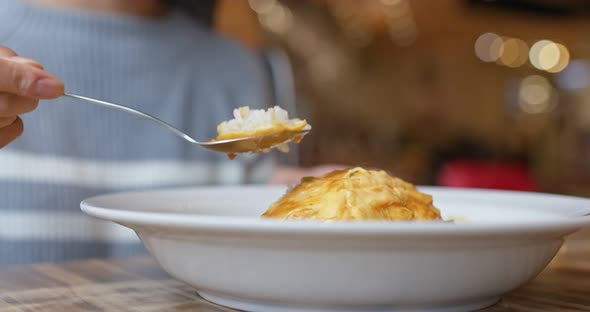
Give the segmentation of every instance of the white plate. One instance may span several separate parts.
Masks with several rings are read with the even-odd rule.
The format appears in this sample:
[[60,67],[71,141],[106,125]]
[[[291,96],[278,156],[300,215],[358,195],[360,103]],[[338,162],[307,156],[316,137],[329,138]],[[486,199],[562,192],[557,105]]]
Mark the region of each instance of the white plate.
[[371,222],[327,223],[299,221],[260,220],[259,215],[285,191],[284,187],[253,186],[249,187],[209,187],[104,195],[82,201],[81,209],[90,215],[119,223],[134,229],[152,255],[170,275],[195,287],[204,298],[222,305],[249,311],[470,311],[494,304],[504,294],[524,284],[536,276],[550,261],[562,245],[564,237],[590,223],[590,200],[578,198],[543,194],[422,187],[422,191],[433,195],[436,206],[440,208],[444,216],[462,217],[465,221],[454,224],[442,223],[407,223]]

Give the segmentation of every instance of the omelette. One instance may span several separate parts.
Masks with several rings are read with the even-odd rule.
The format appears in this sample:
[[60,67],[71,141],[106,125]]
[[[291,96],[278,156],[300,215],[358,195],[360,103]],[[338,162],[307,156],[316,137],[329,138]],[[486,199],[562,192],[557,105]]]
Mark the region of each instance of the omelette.
[[420,192],[410,183],[390,175],[386,172],[381,170],[368,170],[358,167],[351,169],[334,171],[319,177],[309,177],[303,178],[300,184],[295,187],[270,206],[262,216],[263,218],[286,219],[307,219],[325,221],[383,220],[392,221],[442,221],[440,212],[433,204],[432,196]]

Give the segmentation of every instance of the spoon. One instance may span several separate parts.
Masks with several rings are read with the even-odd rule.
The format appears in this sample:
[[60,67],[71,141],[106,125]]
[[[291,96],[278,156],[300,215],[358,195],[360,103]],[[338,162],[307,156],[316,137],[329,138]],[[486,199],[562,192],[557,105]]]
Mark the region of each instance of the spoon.
[[198,141],[180,130],[156,117],[129,107],[104,101],[70,93],[64,93],[64,96],[86,101],[86,102],[136,115],[144,118],[156,123],[161,126],[187,141],[191,143],[212,151],[229,154],[231,159],[233,154],[251,152],[257,153],[266,152],[276,146],[293,141],[298,142],[311,130],[311,126],[308,125],[300,131],[286,131],[279,133],[259,136],[239,138],[215,141],[215,140],[204,142]]

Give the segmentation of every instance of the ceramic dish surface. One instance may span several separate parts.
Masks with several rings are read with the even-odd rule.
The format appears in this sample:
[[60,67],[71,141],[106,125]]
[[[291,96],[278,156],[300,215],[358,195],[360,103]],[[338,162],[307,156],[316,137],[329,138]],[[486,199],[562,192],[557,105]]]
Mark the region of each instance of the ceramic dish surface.
[[285,192],[286,188],[279,186],[237,186],[233,187],[205,187],[111,194],[87,199],[81,203],[82,210],[92,216],[121,224],[134,230],[163,269],[172,276],[193,286],[202,297],[218,304],[243,310],[264,312],[301,311],[471,311],[492,305],[508,292],[525,284],[543,270],[560,248],[566,237],[590,223],[590,199],[535,193],[426,187],[418,187],[421,191],[432,195],[444,218],[457,221],[432,223],[284,221],[261,219],[260,215]]

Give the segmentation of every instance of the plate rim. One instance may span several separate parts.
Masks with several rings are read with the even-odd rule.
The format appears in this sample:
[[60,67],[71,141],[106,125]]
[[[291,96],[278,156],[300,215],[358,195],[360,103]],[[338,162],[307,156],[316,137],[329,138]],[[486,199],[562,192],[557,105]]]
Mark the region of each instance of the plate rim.
[[[234,233],[238,232],[283,234],[316,235],[391,235],[430,236],[436,235],[453,236],[471,235],[508,234],[545,233],[555,231],[569,231],[574,232],[583,227],[590,226],[590,216],[565,216],[554,221],[540,220],[523,222],[497,223],[459,223],[455,224],[428,222],[403,222],[371,221],[340,222],[302,221],[294,221],[258,219],[247,217],[218,216],[157,212],[123,210],[119,208],[98,207],[94,202],[115,196],[140,196],[144,194],[181,192],[186,191],[220,189],[238,189],[248,188],[252,189],[273,188],[278,188],[282,186],[270,185],[259,185],[237,186],[203,186],[159,189],[143,191],[120,192],[105,194],[88,198],[80,203],[81,210],[91,216],[101,219],[111,221],[128,226],[132,224],[144,226]],[[417,186],[423,192],[442,191],[452,193],[468,193],[473,196],[494,194],[541,197],[573,201],[578,201],[588,207],[584,209],[583,213],[590,213],[590,199],[586,198],[555,194],[481,189],[440,187],[432,186]]]

